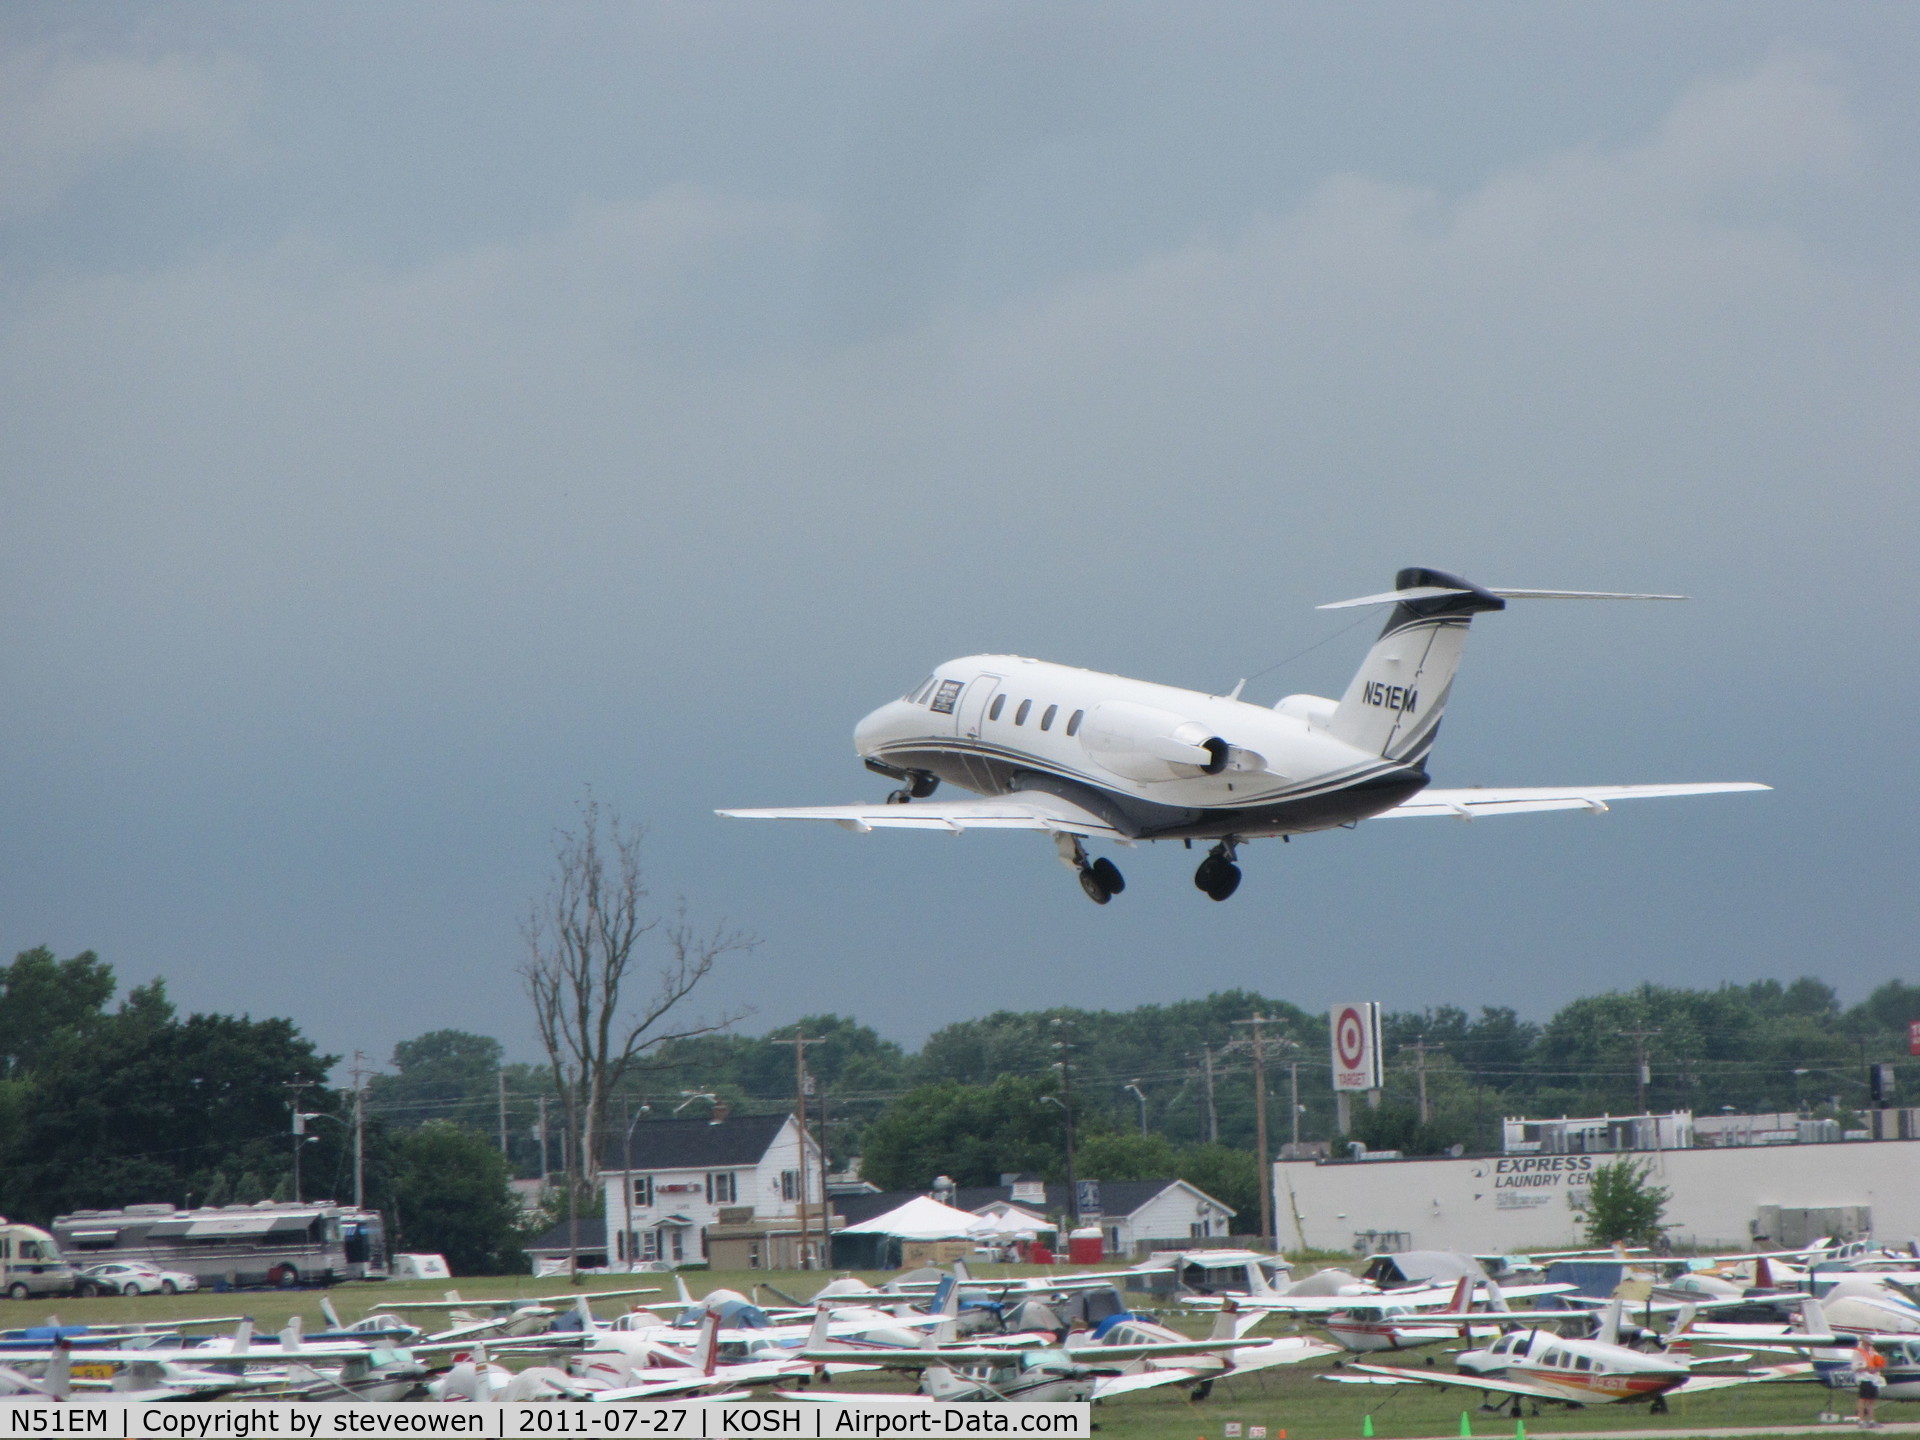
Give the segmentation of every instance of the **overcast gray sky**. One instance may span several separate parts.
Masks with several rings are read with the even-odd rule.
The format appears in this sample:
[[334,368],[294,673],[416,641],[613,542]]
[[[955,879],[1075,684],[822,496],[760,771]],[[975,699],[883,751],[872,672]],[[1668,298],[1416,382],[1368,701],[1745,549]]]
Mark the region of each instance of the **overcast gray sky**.
[[[1134,1005],[1244,984],[1302,1003],[1513,1004],[1531,1016],[1608,985],[1823,975],[1850,997],[1917,970],[1913,638],[1920,375],[1920,14],[1910,4],[1067,4],[7,5],[0,30],[0,948],[98,949],[129,983],[162,974],[188,1006],[291,1015],[326,1048],[384,1056],[397,1038],[458,1025],[534,1054],[515,975],[521,918],[586,787],[648,826],[655,892],[766,938],[709,996],[758,1006],[753,1029],[832,1008],[910,1044],[941,1023],[1005,1006]],[[1354,623],[1313,604],[1382,589],[1403,564],[1451,567],[1490,584],[1687,591],[1690,606],[1520,606],[1477,623],[1433,769],[1440,785],[1761,779],[1777,791],[1574,814],[1376,826],[1248,849],[1240,895],[1213,905],[1176,848],[1123,852],[1128,893],[1096,910],[1034,836],[875,834],[721,821],[713,807],[877,799],[850,750],[853,721],[949,656],[994,649],[1219,689]],[[1248,698],[1340,691],[1378,618],[1253,681]]]

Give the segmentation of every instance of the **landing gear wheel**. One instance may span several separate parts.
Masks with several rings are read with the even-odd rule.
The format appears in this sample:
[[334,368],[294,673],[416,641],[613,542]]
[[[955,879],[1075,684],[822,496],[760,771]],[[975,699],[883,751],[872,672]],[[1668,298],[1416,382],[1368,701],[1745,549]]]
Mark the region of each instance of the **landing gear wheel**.
[[1196,871],[1194,881],[1197,888],[1217,902],[1226,900],[1237,890],[1243,874],[1237,865],[1220,857],[1210,856]]
[[1089,869],[1110,896],[1122,893],[1125,888],[1124,878],[1111,860],[1103,857],[1093,862]]
[[1079,880],[1084,891],[1096,904],[1105,905],[1111,900],[1111,893],[1103,883],[1095,867],[1090,866],[1079,871]]
[[888,793],[885,804],[907,804],[912,797],[909,789],[901,788]]
[[1231,838],[1215,846],[1196,870],[1194,880],[1195,886],[1216,902],[1227,900],[1237,889],[1243,876],[1235,862],[1236,844]]

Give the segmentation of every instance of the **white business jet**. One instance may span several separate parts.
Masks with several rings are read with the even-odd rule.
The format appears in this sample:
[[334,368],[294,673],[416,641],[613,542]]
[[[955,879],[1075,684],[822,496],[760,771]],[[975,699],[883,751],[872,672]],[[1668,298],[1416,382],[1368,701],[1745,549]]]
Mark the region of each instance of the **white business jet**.
[[[936,830],[1019,829],[1047,832],[1091,899],[1103,905],[1125,885],[1110,858],[1089,859],[1085,839],[1214,841],[1194,877],[1197,888],[1220,902],[1238,887],[1237,847],[1249,839],[1325,830],[1377,817],[1493,815],[1567,809],[1604,812],[1614,800],[1769,789],[1753,782],[1431,790],[1426,768],[1472,617],[1518,599],[1681,599],[1677,596],[1482,587],[1446,572],[1414,567],[1398,572],[1395,590],[1319,608],[1391,605],[1387,623],[1340,700],[1292,694],[1270,709],[1240,700],[1240,689],[1218,696],[1014,656],[977,655],[948,662],[907,695],[870,713],[855,727],[855,748],[869,769],[900,782],[884,804],[722,810],[741,818],[831,820],[856,833],[884,827]],[[942,780],[983,798],[931,801]]]

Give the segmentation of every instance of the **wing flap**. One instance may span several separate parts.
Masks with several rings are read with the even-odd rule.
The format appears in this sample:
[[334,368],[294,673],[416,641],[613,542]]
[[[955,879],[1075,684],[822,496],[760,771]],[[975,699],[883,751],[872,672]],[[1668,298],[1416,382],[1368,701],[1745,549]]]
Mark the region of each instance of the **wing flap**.
[[918,801],[901,804],[850,805],[780,808],[722,809],[715,813],[732,818],[831,821],[860,834],[878,828],[901,828],[959,833],[969,829],[1027,830],[1124,839],[1118,830],[1087,810],[1054,796],[1028,793],[1009,797],[943,801]]
[[1393,818],[1415,816],[1449,816],[1471,820],[1478,816],[1583,809],[1602,814],[1616,801],[1641,798],[1663,798],[1764,790],[1773,788],[1756,782],[1702,782],[1677,784],[1603,785],[1563,787],[1472,787],[1456,789],[1426,789],[1408,801],[1373,818]]

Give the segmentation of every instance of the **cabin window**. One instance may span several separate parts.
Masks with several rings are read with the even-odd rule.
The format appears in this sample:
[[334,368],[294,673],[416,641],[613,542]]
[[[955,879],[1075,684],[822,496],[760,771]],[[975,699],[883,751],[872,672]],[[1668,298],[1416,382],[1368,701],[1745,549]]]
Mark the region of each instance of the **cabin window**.
[[1049,730],[1058,712],[1058,705],[1049,705],[1044,713],[1040,723],[1040,729],[1044,731]]
[[1032,703],[1031,699],[1024,699],[1016,710],[1014,725],[1024,725],[1031,711]]
[[732,1205],[737,1203],[737,1190],[736,1177],[733,1172],[712,1172],[707,1175],[707,1196],[709,1203],[720,1205]]
[[990,707],[988,719],[998,721],[1004,707],[1006,697],[1004,694],[996,695]]
[[948,679],[940,682],[929,706],[934,713],[953,714],[963,683],[956,679]]
[[1068,720],[1065,731],[1066,735],[1070,737],[1075,736],[1079,729],[1085,713],[1083,710],[1076,710]]
[[632,1191],[631,1204],[644,1208],[652,1206],[654,1202],[653,1177],[649,1175],[632,1177],[631,1185]]
[[1590,1358],[1583,1356],[1575,1357],[1575,1364],[1577,1369],[1581,1371],[1590,1371],[1593,1367]]

